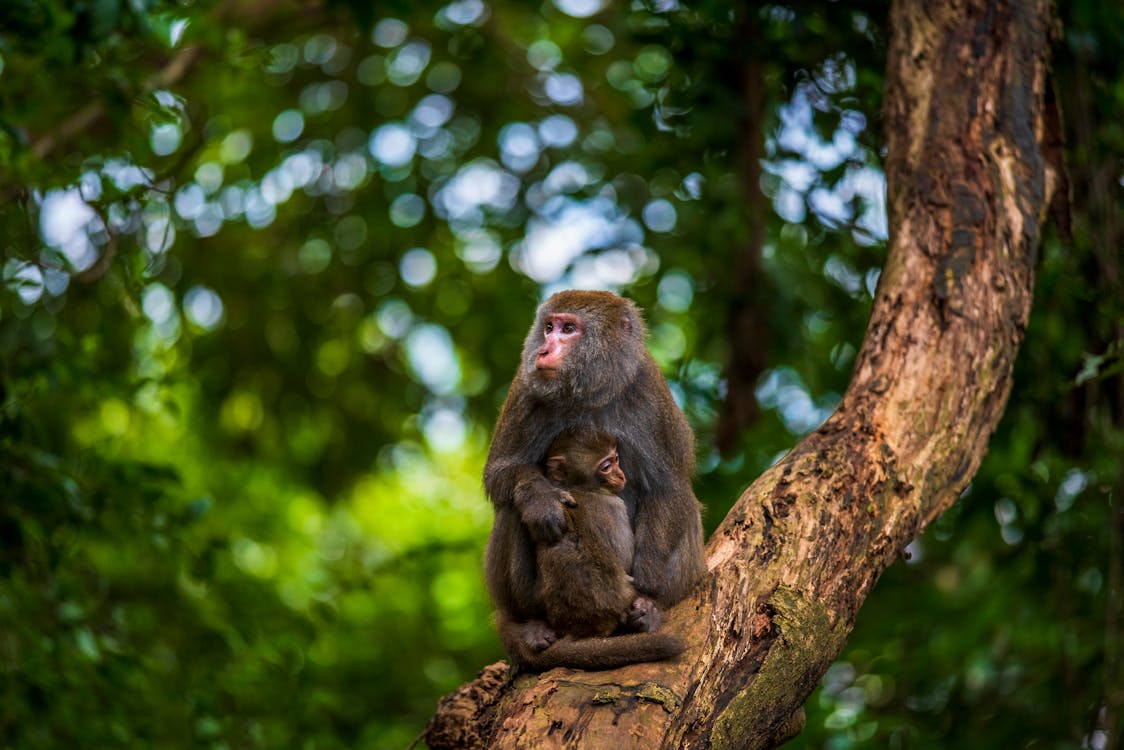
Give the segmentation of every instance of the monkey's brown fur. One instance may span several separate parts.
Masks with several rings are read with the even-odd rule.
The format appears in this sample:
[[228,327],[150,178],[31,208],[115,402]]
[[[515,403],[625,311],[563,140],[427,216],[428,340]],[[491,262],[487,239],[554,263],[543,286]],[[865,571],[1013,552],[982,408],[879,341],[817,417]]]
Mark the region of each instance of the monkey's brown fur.
[[[494,505],[495,519],[485,555],[485,578],[495,604],[500,637],[513,660],[534,668],[555,636],[545,623],[547,615],[538,585],[536,543],[550,544],[560,539],[566,527],[561,491],[549,483],[540,466],[555,435],[584,425],[610,431],[620,437],[620,464],[629,482],[620,495],[626,507],[635,543],[630,573],[639,598],[630,615],[651,630],[659,612],[654,602],[663,608],[681,600],[705,572],[699,507],[690,485],[695,463],[693,435],[644,343],[645,329],[636,304],[608,292],[567,291],[554,295],[541,306],[523,347],[522,360],[498,419],[484,474],[485,488]],[[580,340],[567,348],[558,368],[546,372],[535,366],[544,348],[544,326],[561,313],[580,321]],[[648,634],[610,637],[616,645]],[[586,666],[572,661],[549,665]],[[563,638],[549,652],[568,642]]]
[[547,453],[546,474],[555,486],[569,494],[570,500],[563,506],[568,529],[562,539],[552,545],[542,544],[537,547],[538,577],[538,597],[543,602],[547,622],[557,633],[577,637],[608,636],[623,624],[636,595],[628,570],[632,565],[634,539],[624,502],[617,494],[627,483],[619,467],[616,440],[606,432],[586,428],[565,433],[553,442]]
[[568,530],[557,543],[538,545],[538,594],[546,613],[546,622],[555,633],[568,636],[541,651],[522,654],[523,666],[539,670],[561,665],[598,669],[668,658],[682,652],[684,646],[680,638],[660,633],[641,633],[626,637],[605,638],[618,630],[644,627],[646,623],[627,623],[626,617],[638,596],[626,571],[632,564],[634,540],[624,502],[617,494],[627,483],[619,467],[616,439],[602,431],[587,428],[564,433],[549,447],[545,473],[554,484],[569,495],[564,509]]
[[592,671],[614,668],[640,662],[657,661],[675,656],[684,650],[684,642],[677,637],[663,632],[644,632],[602,637],[576,639],[570,636],[562,637],[543,650],[539,650],[529,643],[526,632],[542,626],[541,620],[529,624],[502,620],[497,624],[501,640],[509,650],[508,654],[521,668],[534,672],[540,672],[559,667],[575,668]]

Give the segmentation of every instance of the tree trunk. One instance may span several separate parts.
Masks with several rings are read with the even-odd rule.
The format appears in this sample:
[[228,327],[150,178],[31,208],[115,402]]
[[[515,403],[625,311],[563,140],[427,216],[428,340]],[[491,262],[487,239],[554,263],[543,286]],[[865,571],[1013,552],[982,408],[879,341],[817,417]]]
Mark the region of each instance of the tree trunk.
[[881,573],[922,529],[955,501],[973,477],[1007,400],[1013,364],[1031,305],[1033,270],[1043,220],[1059,176],[1043,152],[1051,140],[1047,76],[1050,22],[1048,1],[931,3],[903,0],[893,5],[885,97],[886,170],[890,224],[889,253],[851,385],[835,414],[746,490],[707,545],[710,579],[669,613],[665,627],[694,645],[679,659],[598,673],[560,670],[511,678],[503,664],[490,666],[480,679],[444,701],[425,735],[431,746],[769,748],[794,735],[802,724],[802,704],[843,647],[857,611]]
[[[731,72],[740,84],[731,88],[740,95],[741,103],[739,129],[743,136],[736,163],[748,232],[744,242],[735,251],[732,272],[719,275],[731,279],[726,327],[729,344],[729,358],[723,376],[727,386],[725,401],[715,428],[715,445],[722,454],[730,456],[738,447],[742,432],[759,416],[755,386],[767,363],[767,311],[770,300],[769,287],[762,270],[761,255],[765,243],[768,203],[761,187],[761,161],[765,156],[765,122],[767,111],[765,64],[754,50],[754,39],[758,34],[755,24],[744,16],[755,13],[755,5],[740,12],[737,20],[739,57]],[[751,288],[752,294],[743,293]]]

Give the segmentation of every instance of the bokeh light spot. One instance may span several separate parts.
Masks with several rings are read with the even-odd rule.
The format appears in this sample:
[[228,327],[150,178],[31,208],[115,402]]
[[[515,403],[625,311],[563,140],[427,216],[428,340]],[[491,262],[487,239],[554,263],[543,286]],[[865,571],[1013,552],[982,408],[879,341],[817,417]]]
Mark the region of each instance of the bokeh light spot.
[[368,145],[370,152],[375,159],[381,163],[391,167],[402,166],[410,162],[416,150],[416,142],[408,127],[401,123],[389,123],[379,127],[372,132]]
[[657,288],[657,292],[659,304],[662,308],[670,312],[680,313],[685,312],[689,309],[693,301],[694,289],[693,278],[683,271],[671,270],[664,274]]
[[162,324],[168,321],[176,312],[174,294],[164,285],[158,282],[147,285],[142,294],[142,308],[146,316],[155,324]]
[[253,146],[253,138],[251,133],[243,128],[231,132],[224,138],[220,147],[220,159],[227,164],[235,164],[244,161],[251,151]]
[[296,46],[290,43],[281,43],[272,47],[266,60],[263,65],[264,70],[271,73],[283,74],[292,70],[299,60],[300,52]]
[[657,82],[666,76],[672,64],[671,56],[664,47],[650,46],[643,49],[637,56],[633,66],[636,72],[640,77],[649,82]]
[[454,109],[453,101],[447,97],[439,94],[431,94],[419,101],[410,118],[424,128],[429,129],[437,128],[445,124],[452,116]]
[[240,538],[232,545],[233,558],[237,566],[244,571],[256,577],[266,579],[273,577],[277,570],[277,554],[270,546],[258,543],[250,539]]
[[309,274],[316,274],[327,268],[330,263],[332,255],[331,247],[325,240],[318,238],[312,238],[305,242],[298,251],[297,256],[300,267],[303,272]]
[[658,199],[648,202],[642,212],[642,217],[646,226],[653,231],[663,233],[669,232],[675,228],[677,216],[674,206],[668,201],[664,199]]
[[405,301],[396,298],[385,301],[376,312],[376,319],[381,330],[388,336],[395,339],[403,337],[413,324],[414,316],[408,305]]
[[404,194],[395,198],[390,207],[389,213],[391,221],[398,227],[407,228],[415,226],[421,221],[425,214],[425,202],[420,196],[413,194]]
[[419,79],[430,61],[431,51],[429,44],[420,40],[415,40],[398,49],[389,56],[387,63],[387,76],[393,84],[404,87],[412,85]]
[[604,0],[554,0],[554,4],[566,14],[576,18],[587,18],[597,13],[603,8],[605,4]]
[[549,98],[558,105],[569,106],[580,104],[583,99],[583,89],[581,81],[576,75],[565,73],[554,73],[547,77],[544,87],[544,91]]
[[178,123],[162,123],[153,125],[150,134],[150,146],[154,154],[158,156],[166,156],[178,151],[182,141],[182,131]]
[[436,93],[447,94],[451,93],[459,86],[462,76],[460,68],[451,62],[444,61],[435,64],[430,69],[426,77],[426,83],[429,88]]
[[550,147],[561,148],[569,146],[576,140],[578,133],[577,127],[572,119],[564,115],[558,114],[546,118],[538,124],[538,135],[543,144]]
[[439,395],[451,393],[460,382],[460,365],[453,346],[451,337],[445,328],[437,324],[428,323],[418,325],[412,328],[406,339],[407,356],[412,370],[422,383]]
[[103,224],[96,213],[82,198],[78,187],[64,190],[50,190],[43,198],[40,207],[40,231],[46,244],[61,251],[75,272],[81,272],[91,267],[98,259],[98,252],[90,237],[90,233]]
[[372,33],[372,41],[377,45],[386,48],[396,47],[405,40],[409,32],[408,26],[402,21],[396,18],[386,18],[378,22],[375,26]]
[[375,86],[382,83],[386,78],[386,74],[385,59],[380,55],[372,55],[363,59],[358,66],[356,72],[356,78],[362,84],[368,86]]
[[497,265],[502,255],[502,249],[498,239],[491,233],[485,230],[479,229],[463,233],[458,239],[456,253],[470,271],[479,274],[488,273]]
[[313,65],[321,65],[330,60],[336,51],[337,43],[333,37],[327,34],[321,33],[310,37],[304,44],[303,52],[306,62]]
[[535,128],[525,123],[517,122],[506,125],[500,132],[498,138],[501,151],[501,161],[512,170],[519,172],[527,171],[537,162],[540,154],[540,146],[537,132]]
[[288,143],[297,139],[303,131],[305,122],[303,114],[299,110],[289,109],[279,113],[273,122],[272,131],[275,140],[281,143]]
[[553,71],[562,60],[562,51],[553,41],[546,39],[541,39],[532,43],[528,48],[526,56],[529,64],[541,71]]
[[487,17],[488,8],[482,0],[456,0],[445,7],[442,11],[444,18],[455,25],[462,26],[477,25]]
[[194,178],[207,195],[211,195],[220,189],[223,184],[223,166],[215,162],[205,162],[196,169],[194,174]]
[[615,43],[615,38],[611,31],[605,26],[598,24],[591,24],[584,29],[582,33],[582,38],[587,52],[594,55],[603,55],[610,51],[613,47]]
[[341,191],[352,191],[360,187],[368,177],[369,172],[367,160],[360,153],[348,153],[342,155],[332,166],[333,183]]
[[184,310],[188,320],[203,330],[208,331],[214,330],[221,322],[224,310],[222,301],[216,293],[207,287],[197,285],[190,288],[184,296]]
[[39,300],[44,290],[44,281],[43,272],[35,264],[11,258],[4,263],[3,274],[5,286],[16,293],[24,304],[30,305]]
[[399,267],[401,277],[406,284],[414,288],[421,288],[430,284],[435,277],[437,268],[436,259],[430,251],[424,248],[412,248],[403,255]]
[[436,410],[423,419],[423,430],[427,443],[437,451],[442,452],[452,452],[462,448],[467,434],[467,426],[463,417],[459,412],[444,408]]

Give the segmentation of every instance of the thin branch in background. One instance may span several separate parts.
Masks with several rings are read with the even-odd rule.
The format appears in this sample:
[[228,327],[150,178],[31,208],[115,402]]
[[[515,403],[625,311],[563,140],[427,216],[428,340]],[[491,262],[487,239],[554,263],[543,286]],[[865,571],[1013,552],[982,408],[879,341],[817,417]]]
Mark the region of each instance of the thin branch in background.
[[[29,150],[36,159],[41,160],[48,156],[79,133],[88,129],[101,120],[107,114],[104,100],[96,99],[69,118],[52,131],[40,137],[33,142]],[[203,47],[196,45],[189,45],[180,50],[164,68],[145,81],[142,91],[150,91],[171,86],[183,78],[197,63],[203,56]]]

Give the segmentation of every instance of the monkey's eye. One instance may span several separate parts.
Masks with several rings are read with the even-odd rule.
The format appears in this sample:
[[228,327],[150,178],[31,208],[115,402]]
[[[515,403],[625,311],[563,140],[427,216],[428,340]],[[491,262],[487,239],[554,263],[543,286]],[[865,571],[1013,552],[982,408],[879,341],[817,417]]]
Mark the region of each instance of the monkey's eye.
[[563,333],[570,334],[574,333],[576,331],[576,327],[572,322],[568,322],[563,324]]
[[545,331],[546,333],[550,333],[552,332],[554,327],[552,322],[548,321],[545,325]]
[[598,470],[602,473],[608,473],[611,469],[613,465],[612,459],[605,459],[600,465]]

